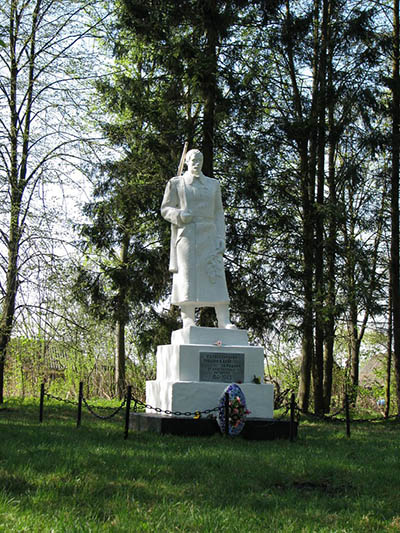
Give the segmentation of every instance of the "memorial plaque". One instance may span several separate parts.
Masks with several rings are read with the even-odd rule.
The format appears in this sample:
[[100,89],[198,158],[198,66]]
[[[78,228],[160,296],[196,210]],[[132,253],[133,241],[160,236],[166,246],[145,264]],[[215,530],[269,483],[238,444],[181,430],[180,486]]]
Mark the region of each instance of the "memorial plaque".
[[231,383],[244,381],[244,353],[232,353],[210,352],[200,352],[200,381],[216,382]]

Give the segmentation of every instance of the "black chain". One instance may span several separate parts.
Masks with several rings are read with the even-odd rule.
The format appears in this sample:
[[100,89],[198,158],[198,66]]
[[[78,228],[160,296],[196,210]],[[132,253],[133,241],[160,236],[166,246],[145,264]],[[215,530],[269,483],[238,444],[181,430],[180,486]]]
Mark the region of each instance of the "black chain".
[[[82,397],[83,402],[91,414],[97,418],[105,420],[113,418],[126,404],[126,394],[124,399],[120,405],[110,414],[105,416],[100,415],[94,411],[94,407],[89,405],[84,397]],[[76,406],[78,405],[78,401],[74,401],[67,399],[62,398],[51,394],[45,391],[45,396],[52,399],[65,403]],[[113,407],[107,406],[96,406],[96,409],[106,410],[113,409]]]
[[308,412],[301,409],[300,407],[296,406],[296,408],[298,412],[307,416],[318,420],[330,422],[331,421],[337,421],[342,422],[345,420],[340,418],[336,418],[337,415],[341,413],[346,409],[344,408],[343,408],[330,415],[321,414],[323,415],[321,415],[313,413]]
[[382,416],[374,418],[366,419],[351,419],[351,422],[359,423],[368,422],[385,421],[393,418],[397,418],[400,416],[396,414],[397,415],[391,415],[387,417],[382,417]]
[[[135,403],[135,409],[136,405],[140,405],[147,409],[153,410],[157,413],[163,413],[168,415],[181,416],[193,416],[205,414],[210,414],[217,411],[224,408],[219,406],[212,409],[207,409],[202,411],[198,410],[193,412],[184,412],[178,411],[164,410],[158,407],[154,407],[139,400],[132,395],[132,399]],[[290,408],[290,402],[286,407],[285,411],[281,414],[279,418],[275,419],[271,424],[278,421],[282,420],[287,414]]]
[[132,395],[132,400],[135,402],[135,406],[140,405],[147,409],[153,410],[157,413],[163,413],[168,415],[181,416],[187,416],[185,417],[194,416],[200,416],[203,414],[210,414],[214,412],[219,410],[219,406],[212,409],[207,409],[202,411],[198,410],[193,412],[184,412],[178,411],[164,410],[158,407],[154,407],[141,401],[133,396]]
[[275,422],[279,421],[285,418],[289,411],[291,406],[290,403],[286,405],[286,409],[285,410],[279,417],[279,418],[274,419],[274,423]]
[[287,414],[290,408],[290,405],[286,410],[279,418],[275,418],[266,422],[262,423],[263,424],[259,423],[257,425],[258,428],[263,428],[263,429],[274,425],[275,424],[281,421],[282,421]]
[[49,393],[45,392],[45,396],[49,397],[48,398],[73,405],[78,405],[78,401],[74,401],[55,396]]
[[[98,405],[100,406],[91,406],[91,407],[96,409],[97,410],[108,410],[115,409],[114,407],[110,406],[104,406]],[[123,402],[126,403],[126,398],[124,398]],[[84,397],[83,400],[84,401],[85,401]]]
[[[212,409],[198,410],[193,412],[185,411],[187,412],[164,410],[158,407],[154,407],[141,401],[133,396],[131,398],[134,402],[134,406],[133,411],[136,411],[137,404],[147,409],[153,410],[157,413],[163,413],[167,415],[182,416],[190,417],[195,416],[208,415],[219,410],[220,406]],[[346,409],[344,407],[330,415],[320,415],[303,411],[296,403],[295,407],[298,419],[301,413],[313,418],[325,421],[331,421],[344,422],[344,419],[336,417]],[[127,395],[125,394],[123,401],[113,412],[105,416],[100,415],[94,411],[94,407],[88,404],[86,399],[83,396],[82,399],[86,407],[93,416],[103,420],[110,419],[117,415],[125,405],[127,400]],[[364,419],[351,419],[351,423],[363,423],[385,421],[392,419],[399,419],[399,414],[384,417],[380,417]],[[45,391],[45,396],[51,399],[75,406],[78,405],[78,402],[53,395]],[[285,410],[280,416],[272,421],[267,423],[268,426],[273,424],[283,419],[288,413],[290,409],[290,402],[284,406]],[[103,410],[114,409],[109,406],[96,406],[96,409]]]
[[342,407],[342,408],[331,414],[327,415],[324,416],[324,419],[333,420],[341,420],[336,418],[337,416],[338,415],[344,412],[345,412],[345,407]]
[[[345,408],[343,408],[330,415],[320,415],[313,413],[306,412],[297,407],[299,412],[304,414],[307,416],[318,420],[330,422],[332,421],[339,422],[345,422],[345,418],[337,418],[337,415],[345,411]],[[380,416],[373,418],[368,418],[364,419],[362,418],[354,419],[352,418],[350,419],[351,423],[363,423],[385,421],[394,418],[398,418],[399,415],[391,415],[387,417]]]
[[[110,419],[117,415],[124,406],[126,403],[126,395],[124,399],[122,402],[111,414],[104,416],[99,414],[95,412],[93,406],[89,405],[84,397],[82,399],[86,407],[92,415],[99,419],[105,420]],[[101,409],[105,409],[108,407],[95,407]],[[107,408],[110,409],[110,407]]]
[[278,394],[274,400],[274,409],[279,409],[283,407],[283,402],[288,395],[288,394],[292,392],[291,389],[286,389]]

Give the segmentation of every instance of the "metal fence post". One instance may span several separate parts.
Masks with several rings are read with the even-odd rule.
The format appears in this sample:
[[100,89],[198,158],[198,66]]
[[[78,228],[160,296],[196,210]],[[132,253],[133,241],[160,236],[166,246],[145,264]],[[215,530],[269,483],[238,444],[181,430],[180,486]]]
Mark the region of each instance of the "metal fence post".
[[44,401],[45,389],[45,385],[43,382],[40,387],[40,407],[39,418],[39,422],[42,423],[43,419],[43,413]]
[[83,390],[83,382],[80,382],[79,385],[78,407],[77,420],[77,427],[80,427],[81,423],[82,410]]
[[130,411],[132,392],[132,387],[130,384],[127,388],[127,399],[126,403],[125,422],[125,428],[124,439],[126,440],[128,437],[129,428],[130,416]]

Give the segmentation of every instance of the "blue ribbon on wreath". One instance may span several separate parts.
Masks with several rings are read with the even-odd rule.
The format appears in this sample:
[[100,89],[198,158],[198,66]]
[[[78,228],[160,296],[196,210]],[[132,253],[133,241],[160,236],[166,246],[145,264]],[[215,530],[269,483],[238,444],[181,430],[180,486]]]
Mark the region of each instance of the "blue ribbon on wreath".
[[247,409],[245,396],[238,384],[232,383],[226,387],[220,398],[218,409],[217,421],[222,433],[225,433],[226,424],[225,415],[225,395],[228,394],[229,402],[229,418],[228,422],[229,426],[229,435],[236,436],[240,434],[245,424],[246,416],[251,412]]

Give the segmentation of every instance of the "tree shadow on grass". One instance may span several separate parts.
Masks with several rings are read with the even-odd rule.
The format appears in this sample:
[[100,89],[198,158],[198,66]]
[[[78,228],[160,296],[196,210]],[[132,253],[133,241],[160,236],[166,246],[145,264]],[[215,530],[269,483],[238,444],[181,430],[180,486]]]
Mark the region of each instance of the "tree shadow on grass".
[[[231,512],[271,519],[271,513],[281,514],[283,508],[292,517],[313,507],[318,509],[315,526],[325,527],[325,516],[347,514],[354,508],[368,508],[368,512],[386,519],[396,517],[396,497],[389,498],[382,486],[390,481],[390,491],[398,495],[400,487],[394,468],[398,461],[398,436],[392,433],[385,444],[377,431],[372,431],[369,439],[363,430],[351,440],[344,439],[329,428],[309,427],[305,436],[292,444],[286,441],[252,442],[224,438],[219,436],[196,438],[162,436],[146,433],[130,433],[128,441],[123,440],[123,419],[111,423],[87,422],[85,427],[75,428],[72,420],[61,420],[57,418],[40,425],[36,422],[7,423],[9,439],[0,444],[0,486],[7,494],[18,497],[22,507],[32,512],[50,516],[61,508],[103,521],[128,510],[157,515],[166,506],[193,506],[197,514],[225,509]],[[380,481],[380,497],[373,497],[377,477]],[[376,457],[384,455],[385,461],[376,464]]]

